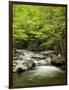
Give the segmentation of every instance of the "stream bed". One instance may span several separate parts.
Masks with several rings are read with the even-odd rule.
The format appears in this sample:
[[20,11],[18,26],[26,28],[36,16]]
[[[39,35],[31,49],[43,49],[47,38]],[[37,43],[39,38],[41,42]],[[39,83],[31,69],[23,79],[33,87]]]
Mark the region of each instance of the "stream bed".
[[[45,85],[43,86],[52,85],[58,85],[62,84],[60,85],[66,84],[66,75],[65,70],[62,70],[61,68],[54,66],[50,64],[51,65],[46,65],[42,66],[44,65],[40,66],[37,66],[30,70],[20,73],[15,73],[17,72],[13,73],[13,86],[14,88],[21,87],[27,87],[36,86],[40,86]],[[25,56],[23,56],[21,57],[25,59],[26,57],[27,59],[30,58],[30,57],[33,53],[26,51],[28,52],[24,51],[22,51],[22,55],[23,53],[24,52],[26,53],[23,55],[27,55]],[[18,55],[17,56],[18,58]]]

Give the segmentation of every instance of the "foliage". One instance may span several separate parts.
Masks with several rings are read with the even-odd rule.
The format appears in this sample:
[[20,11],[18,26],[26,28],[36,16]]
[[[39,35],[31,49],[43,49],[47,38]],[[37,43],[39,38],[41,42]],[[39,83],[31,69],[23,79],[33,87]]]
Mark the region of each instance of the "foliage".
[[36,6],[32,5],[24,5],[14,4],[13,7],[13,47],[18,48],[24,48],[32,50],[34,49],[35,50],[49,50],[47,49],[55,50],[57,52],[61,52],[62,54],[63,49],[62,51],[63,47],[62,44],[63,40],[65,37],[64,38],[65,26],[65,22],[66,16],[65,18],[66,10],[64,9],[67,9],[63,6],[40,6],[34,5]]

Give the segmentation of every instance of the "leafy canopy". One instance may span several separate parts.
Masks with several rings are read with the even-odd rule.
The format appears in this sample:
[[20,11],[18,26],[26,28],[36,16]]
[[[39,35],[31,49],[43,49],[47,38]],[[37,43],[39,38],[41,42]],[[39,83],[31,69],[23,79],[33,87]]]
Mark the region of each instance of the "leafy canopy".
[[[33,42],[37,43],[35,47],[35,48],[40,50],[41,48],[42,50],[45,49],[43,50],[47,49],[45,50],[49,49],[53,49],[57,50],[57,47],[59,52],[61,49],[60,40],[61,38],[61,44],[62,42],[62,38],[64,38],[65,26],[65,19],[66,19],[65,15],[66,11],[64,5],[63,7],[61,6],[45,6],[29,5],[24,5],[14,4],[13,7],[13,47],[18,48],[26,48],[30,46],[30,43],[28,42]],[[31,47],[33,50],[32,46]]]

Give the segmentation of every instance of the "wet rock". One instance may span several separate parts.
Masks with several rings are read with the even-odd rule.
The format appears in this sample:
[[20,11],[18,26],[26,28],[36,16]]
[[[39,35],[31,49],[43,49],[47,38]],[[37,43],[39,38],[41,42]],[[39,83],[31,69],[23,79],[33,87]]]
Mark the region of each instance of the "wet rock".
[[44,55],[55,54],[57,53],[53,51],[48,50],[50,51],[41,51],[40,53]]
[[19,74],[25,71],[25,69],[19,68],[17,70],[18,75]]
[[65,61],[63,57],[55,56],[56,57],[52,57],[51,61],[52,65],[53,65],[63,68],[65,67]]
[[35,68],[35,63],[31,60],[17,60],[13,62],[14,66],[13,68],[13,72],[20,72],[32,69],[34,66]]
[[40,54],[36,54],[30,58],[39,59],[45,59],[46,57],[44,55]]

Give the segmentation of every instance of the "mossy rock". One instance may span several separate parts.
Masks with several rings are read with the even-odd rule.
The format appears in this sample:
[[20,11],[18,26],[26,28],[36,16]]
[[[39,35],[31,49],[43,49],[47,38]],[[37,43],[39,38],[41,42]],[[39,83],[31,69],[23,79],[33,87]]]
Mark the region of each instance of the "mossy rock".
[[65,61],[63,57],[54,56],[51,61],[52,64],[56,66],[61,67],[63,66],[64,68],[65,62]]

